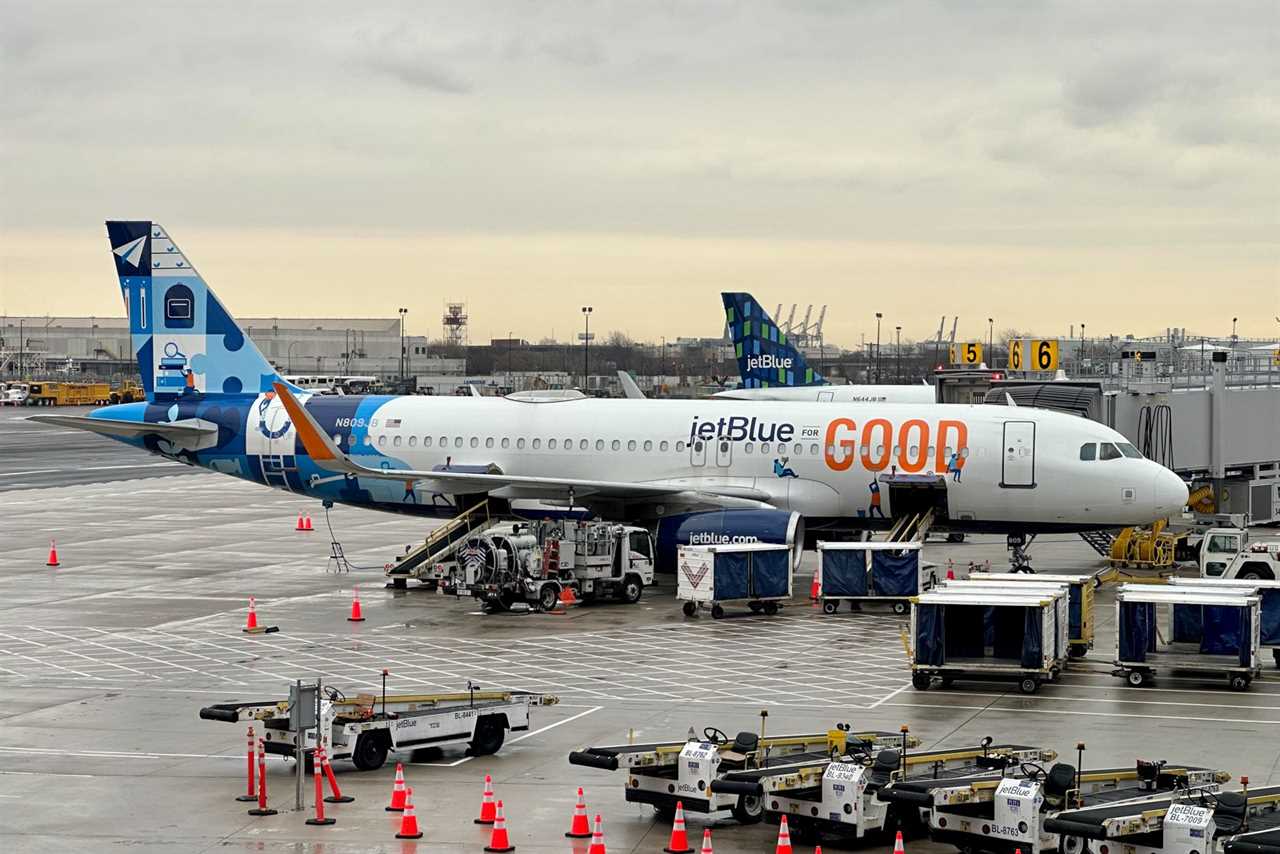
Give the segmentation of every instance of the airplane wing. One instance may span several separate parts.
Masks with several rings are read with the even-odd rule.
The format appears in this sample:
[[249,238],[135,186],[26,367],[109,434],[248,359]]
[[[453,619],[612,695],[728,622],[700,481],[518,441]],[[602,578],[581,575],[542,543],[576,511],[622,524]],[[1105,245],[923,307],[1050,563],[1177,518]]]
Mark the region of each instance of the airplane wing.
[[202,419],[182,419],[178,421],[158,423],[64,415],[31,415],[25,420],[81,429],[107,436],[134,438],[150,435],[154,435],[173,440],[194,440],[216,434],[218,429],[216,425]]
[[633,378],[626,371],[618,370],[617,375],[625,398],[630,399],[644,399],[645,395]]
[[361,477],[400,480],[431,481],[446,487],[453,486],[462,491],[487,491],[513,488],[525,494],[563,495],[572,492],[576,498],[595,497],[625,500],[652,500],[673,498],[678,496],[717,503],[723,506],[766,507],[770,495],[760,490],[729,484],[709,486],[685,483],[631,482],[438,470],[387,469],[370,467],[357,462],[340,450],[284,385],[276,383],[273,388],[290,417],[299,438],[311,459],[319,468]]

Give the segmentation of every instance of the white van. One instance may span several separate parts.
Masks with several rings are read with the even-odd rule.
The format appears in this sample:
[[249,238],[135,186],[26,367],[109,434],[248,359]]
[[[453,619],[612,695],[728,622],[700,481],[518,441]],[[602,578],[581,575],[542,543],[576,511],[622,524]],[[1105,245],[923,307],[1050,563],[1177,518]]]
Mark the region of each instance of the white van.
[[1213,528],[1205,533],[1200,554],[1200,576],[1207,578],[1254,580],[1280,580],[1280,540],[1251,540],[1249,530],[1236,528]]

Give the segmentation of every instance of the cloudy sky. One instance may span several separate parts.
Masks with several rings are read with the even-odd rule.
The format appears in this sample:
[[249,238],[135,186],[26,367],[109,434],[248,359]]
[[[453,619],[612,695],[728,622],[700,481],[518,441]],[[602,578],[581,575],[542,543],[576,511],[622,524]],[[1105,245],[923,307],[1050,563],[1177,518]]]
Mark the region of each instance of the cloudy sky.
[[569,337],[590,302],[594,327],[646,337],[719,333],[721,289],[751,290],[765,303],[828,303],[827,339],[851,347],[873,330],[875,310],[910,338],[931,337],[942,315],[960,315],[960,335],[985,338],[987,324],[1064,335],[1073,323],[1100,332],[1155,334],[1172,325],[1225,336],[1235,315],[1243,335],[1275,336],[1280,297],[1280,2],[1255,2],[738,2],[273,3],[3,3],[0,36],[0,312],[51,314],[120,314],[101,220],[148,217],[164,224],[237,315],[390,315],[407,306],[410,331],[437,335],[444,300],[468,301],[475,341],[503,335]]

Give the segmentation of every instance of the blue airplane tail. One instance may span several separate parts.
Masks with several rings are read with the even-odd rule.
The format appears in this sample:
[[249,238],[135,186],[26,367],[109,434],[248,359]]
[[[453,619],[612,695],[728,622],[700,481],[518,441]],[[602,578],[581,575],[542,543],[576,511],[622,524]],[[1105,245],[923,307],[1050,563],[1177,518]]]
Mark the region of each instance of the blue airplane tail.
[[276,370],[238,326],[211,289],[159,224],[147,221],[107,221],[107,231],[129,321],[131,340],[148,401],[163,402],[190,396],[256,394],[273,389],[271,383],[281,381]]
[[722,292],[722,299],[726,314],[726,321],[731,333],[743,388],[764,388],[782,386],[807,386],[828,384],[821,374],[808,367],[804,355],[792,345],[761,305],[748,293]]

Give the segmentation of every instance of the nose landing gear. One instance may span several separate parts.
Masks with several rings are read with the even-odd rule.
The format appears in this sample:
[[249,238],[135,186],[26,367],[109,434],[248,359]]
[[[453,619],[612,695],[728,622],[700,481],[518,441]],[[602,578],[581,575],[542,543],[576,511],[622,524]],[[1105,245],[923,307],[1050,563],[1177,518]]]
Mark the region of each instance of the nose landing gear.
[[1007,535],[1007,549],[1010,553],[1010,572],[1034,573],[1035,571],[1031,566],[1028,551],[1035,538],[1036,534],[1012,533]]

